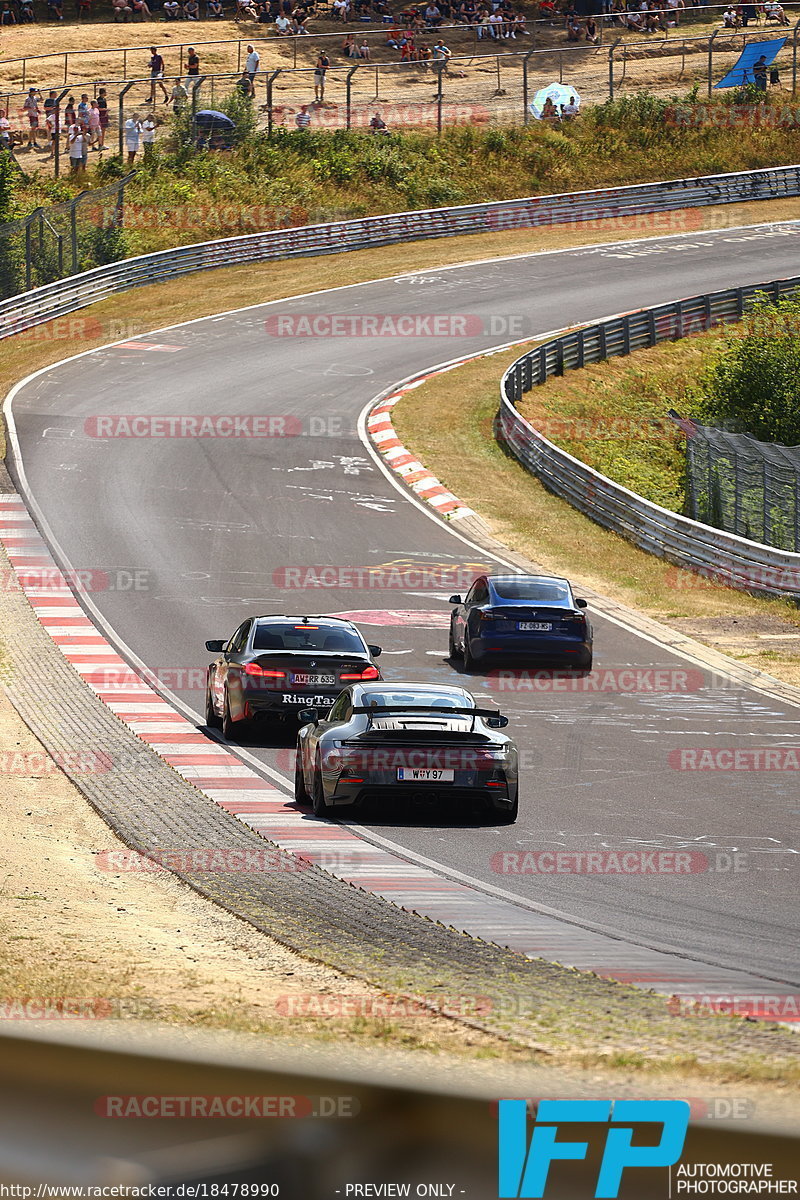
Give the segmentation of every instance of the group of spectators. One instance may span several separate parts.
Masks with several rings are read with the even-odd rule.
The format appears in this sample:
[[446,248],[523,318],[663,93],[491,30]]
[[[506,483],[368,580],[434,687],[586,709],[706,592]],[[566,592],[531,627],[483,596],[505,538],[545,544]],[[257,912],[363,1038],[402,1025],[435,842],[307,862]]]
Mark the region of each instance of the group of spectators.
[[741,27],[747,27],[751,21],[758,23],[762,14],[766,23],[775,23],[786,26],[790,24],[789,19],[778,0],[765,0],[765,3],[747,3],[736,5],[731,2],[723,14],[723,27],[733,29]]
[[[51,89],[45,99],[37,88],[30,87],[22,106],[22,112],[27,123],[26,133],[17,137],[18,144],[26,138],[28,149],[37,151],[49,148],[48,158],[54,158],[60,137],[64,136],[64,153],[69,156],[73,173],[85,172],[89,150],[102,151],[105,147],[105,136],[109,121],[106,88],[99,88],[96,98],[90,99],[87,93],[82,93],[78,102],[73,94],[69,96],[63,108],[59,107],[57,90]],[[10,149],[14,143],[14,135],[7,115],[4,111],[0,116],[0,141]],[[40,134],[44,140],[43,146],[39,144]]]

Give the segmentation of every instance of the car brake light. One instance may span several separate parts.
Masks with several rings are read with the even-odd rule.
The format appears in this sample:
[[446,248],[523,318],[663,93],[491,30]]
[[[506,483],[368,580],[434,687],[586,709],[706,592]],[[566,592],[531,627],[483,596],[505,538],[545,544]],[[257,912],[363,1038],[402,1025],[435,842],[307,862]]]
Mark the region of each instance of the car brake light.
[[341,673],[340,678],[343,681],[358,680],[374,680],[380,677],[379,670],[373,665],[369,665],[360,672],[355,672]]
[[295,625],[293,629],[313,629],[315,630],[320,628],[316,625],[306,624],[301,624],[299,625]]
[[251,662],[245,665],[244,670],[245,674],[264,678],[285,679],[285,672],[281,671],[262,668],[258,663]]
[[485,621],[494,620],[496,615],[493,611],[489,610],[480,610],[480,620]]

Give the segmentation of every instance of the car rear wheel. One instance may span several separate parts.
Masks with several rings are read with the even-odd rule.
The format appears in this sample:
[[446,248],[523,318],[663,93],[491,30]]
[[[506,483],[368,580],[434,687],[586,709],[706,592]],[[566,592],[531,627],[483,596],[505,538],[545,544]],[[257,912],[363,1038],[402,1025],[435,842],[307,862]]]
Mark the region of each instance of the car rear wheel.
[[457,649],[453,635],[452,623],[449,632],[449,640],[448,657],[450,661],[456,661],[459,656],[459,653]]
[[223,735],[226,740],[233,742],[238,740],[241,734],[245,721],[235,722],[232,720],[227,692],[225,695],[222,722],[221,726]]
[[222,722],[214,709],[210,683],[207,686],[205,706],[205,723],[208,728],[217,729],[221,728]]
[[312,781],[312,810],[314,815],[318,817],[330,817],[330,811],[325,801],[321,765],[318,759],[315,764],[314,773]]
[[300,749],[296,753],[296,758],[294,778],[294,796],[297,803],[303,805],[309,805],[310,799],[307,791],[303,774]]
[[470,648],[468,631],[467,633],[465,630],[463,656],[463,663],[465,671],[470,671],[474,670],[476,666],[476,662],[473,656]]
[[500,825],[509,825],[515,823],[518,817],[518,799],[515,799],[511,808],[503,811],[496,811],[496,822]]

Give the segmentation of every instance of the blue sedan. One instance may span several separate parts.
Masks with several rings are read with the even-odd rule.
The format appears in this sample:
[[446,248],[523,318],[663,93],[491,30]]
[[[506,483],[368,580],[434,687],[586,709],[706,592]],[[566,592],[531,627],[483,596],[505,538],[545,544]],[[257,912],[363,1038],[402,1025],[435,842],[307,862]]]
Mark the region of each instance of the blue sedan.
[[479,576],[464,599],[459,595],[450,596],[450,603],[454,605],[450,621],[449,648],[450,658],[463,657],[465,669],[469,669],[494,657],[532,658],[589,669],[592,665],[592,628],[585,613],[587,602],[574,596],[569,581],[560,577],[514,574]]

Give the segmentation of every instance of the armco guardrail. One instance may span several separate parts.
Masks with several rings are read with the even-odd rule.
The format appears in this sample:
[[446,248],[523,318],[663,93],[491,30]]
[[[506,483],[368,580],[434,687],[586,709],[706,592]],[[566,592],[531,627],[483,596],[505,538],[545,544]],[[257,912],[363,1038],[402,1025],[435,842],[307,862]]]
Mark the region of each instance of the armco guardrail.
[[638,547],[684,567],[692,568],[741,590],[800,599],[800,555],[760,544],[671,512],[617,484],[550,442],[519,414],[516,405],[522,396],[554,374],[646,347],[741,318],[748,300],[760,291],[775,299],[800,288],[800,276],[759,285],[707,294],[627,314],[575,330],[540,345],[513,363],[501,380],[501,401],[496,432],[516,458],[551,490],[603,526],[618,533]]
[[602,219],[611,221],[633,215],[800,194],[800,165],[624,187],[372,217],[357,220],[282,229],[175,248],[112,263],[0,302],[0,339],[133,287],[168,280],[190,272],[233,265],[369,248],[415,240]]

